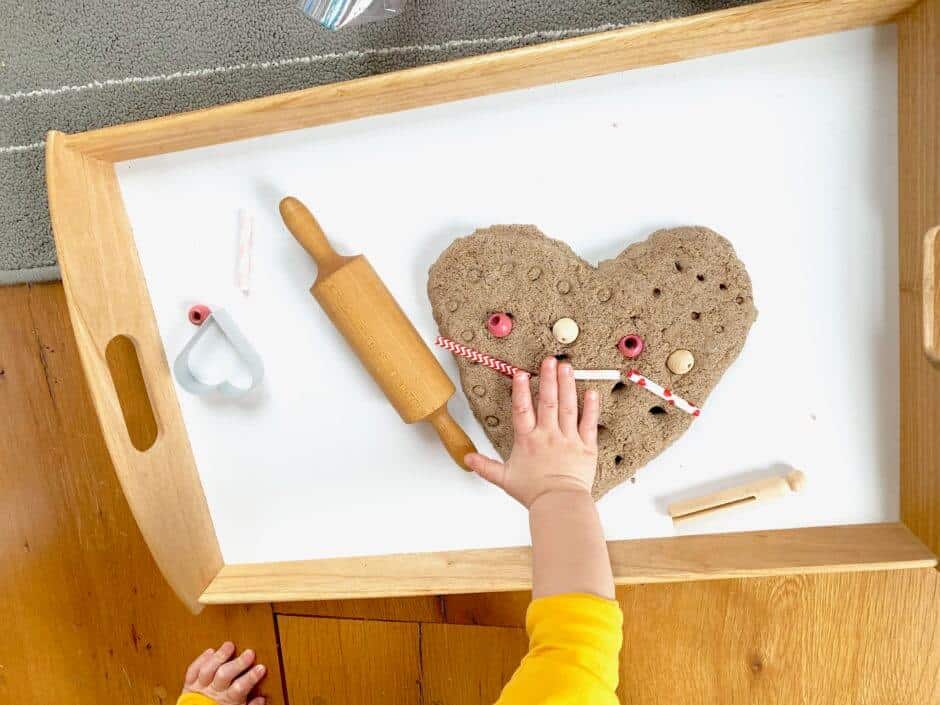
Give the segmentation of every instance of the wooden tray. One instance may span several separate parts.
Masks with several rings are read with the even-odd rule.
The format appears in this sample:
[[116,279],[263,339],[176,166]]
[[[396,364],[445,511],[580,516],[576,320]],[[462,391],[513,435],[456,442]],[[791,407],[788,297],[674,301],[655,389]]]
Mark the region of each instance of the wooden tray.
[[[933,273],[935,237],[923,235],[937,222],[940,113],[937,85],[940,53],[934,46],[940,27],[940,2],[931,0],[911,8],[911,2],[833,1],[774,2],[532,47],[74,135],[50,133],[46,152],[50,207],[69,308],[83,364],[115,467],[141,530],[170,585],[193,610],[205,603],[524,589],[530,584],[528,549],[517,548],[224,566],[179,408],[115,172],[115,162],[543,84],[668,62],[895,20],[899,31],[900,222],[901,524],[874,524],[612,542],[611,555],[618,583],[809,572],[933,566],[940,541],[940,491],[936,479],[940,374],[927,359],[936,356]],[[133,393],[133,380],[141,375],[147,393]]]

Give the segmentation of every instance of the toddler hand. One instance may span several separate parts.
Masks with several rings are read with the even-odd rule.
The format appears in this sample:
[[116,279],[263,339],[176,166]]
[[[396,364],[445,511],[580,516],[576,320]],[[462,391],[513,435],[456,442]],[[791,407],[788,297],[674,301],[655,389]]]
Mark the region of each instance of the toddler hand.
[[468,466],[483,478],[500,487],[529,509],[538,497],[552,491],[576,491],[590,494],[597,467],[597,428],[599,413],[599,399],[596,390],[586,391],[580,425],[578,421],[577,393],[572,366],[567,363],[558,364],[555,358],[549,356],[541,365],[537,416],[534,410],[527,372],[515,375],[512,384],[512,416],[515,435],[513,448],[509,460],[504,463],[476,453],[468,454],[465,459]]
[[183,693],[192,692],[201,694],[222,705],[264,705],[265,698],[261,696],[255,697],[247,704],[249,694],[265,675],[265,667],[259,664],[251,668],[255,658],[253,650],[247,649],[234,659],[235,647],[231,642],[226,642],[217,650],[209,649],[194,660],[186,672]]

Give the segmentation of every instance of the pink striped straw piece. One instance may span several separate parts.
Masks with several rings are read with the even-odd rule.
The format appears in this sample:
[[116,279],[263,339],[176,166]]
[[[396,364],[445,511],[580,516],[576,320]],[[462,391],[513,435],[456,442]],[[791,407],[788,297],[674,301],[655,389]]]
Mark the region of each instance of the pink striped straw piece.
[[456,355],[476,362],[492,369],[508,377],[512,378],[515,374],[527,371],[503,361],[439,335],[435,340],[436,345],[451,352]]

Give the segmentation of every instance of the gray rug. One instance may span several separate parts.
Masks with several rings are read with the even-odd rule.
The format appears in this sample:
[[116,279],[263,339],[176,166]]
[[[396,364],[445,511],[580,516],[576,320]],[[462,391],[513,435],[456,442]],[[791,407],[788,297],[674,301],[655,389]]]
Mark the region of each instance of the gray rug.
[[579,0],[564,2],[477,0],[406,0],[403,15],[382,23],[331,33],[306,20],[291,0],[158,0],[146,3],[93,0],[63,3],[56,0],[0,0],[0,189],[0,284],[58,279],[45,195],[43,138],[49,128],[73,132],[271,94],[465,56],[611,29],[628,24],[682,16],[756,2],[752,0]]

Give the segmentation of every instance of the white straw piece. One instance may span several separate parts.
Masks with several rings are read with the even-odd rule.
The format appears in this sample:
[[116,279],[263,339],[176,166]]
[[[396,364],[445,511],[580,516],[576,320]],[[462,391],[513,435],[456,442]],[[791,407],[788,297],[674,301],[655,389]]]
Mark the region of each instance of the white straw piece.
[[574,370],[574,379],[582,381],[619,381],[623,372],[616,370]]
[[246,296],[250,291],[250,278],[252,266],[253,216],[244,209],[238,209],[238,249],[237,272],[237,286]]

